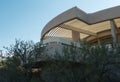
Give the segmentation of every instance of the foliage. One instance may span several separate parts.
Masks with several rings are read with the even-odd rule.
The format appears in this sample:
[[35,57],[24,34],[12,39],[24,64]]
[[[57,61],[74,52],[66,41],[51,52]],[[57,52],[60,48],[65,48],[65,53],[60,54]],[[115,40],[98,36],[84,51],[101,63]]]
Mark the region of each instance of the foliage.
[[[92,46],[88,44],[81,44],[80,48],[73,45],[71,46],[64,46],[63,50],[63,54],[60,54],[60,53],[56,51],[56,52],[54,55],[48,54],[49,55],[43,54],[44,49],[41,45],[41,43],[34,44],[32,41],[30,41],[16,40],[15,44],[10,46],[10,47],[5,48],[7,49],[6,55],[8,56],[4,57],[1,53],[1,57],[4,58],[0,63],[0,82],[36,82],[40,81],[47,82],[120,82],[120,77],[119,79],[120,73],[120,45],[108,45],[104,44]],[[32,74],[32,69],[33,65],[40,60],[41,62],[44,55],[46,58],[47,59],[42,62],[45,62],[43,66],[42,65],[41,70],[37,77],[33,77]],[[50,57],[53,56],[55,57]]]
[[[0,82],[30,82],[32,75],[32,65],[33,67],[35,60],[36,62],[36,55],[40,55],[42,54],[38,54],[41,52],[37,52],[38,51],[42,50],[39,48],[42,48],[37,46],[40,46],[40,43],[34,44],[33,41],[26,41],[20,40],[16,40],[14,45],[9,46],[11,47],[6,47],[4,48],[8,51],[5,54],[7,55],[3,61],[1,65],[3,67],[0,70],[0,75],[3,74],[3,76],[1,76],[0,80],[1,80]],[[7,79],[4,81],[2,80]],[[36,51],[36,53],[34,52]],[[4,70],[4,74],[3,72]]]
[[32,52],[34,44],[32,41],[26,41],[20,40],[16,40],[14,45],[9,46],[11,47],[6,47],[7,51],[7,54],[10,56],[14,56],[18,57],[21,61],[21,65],[22,63],[23,65],[29,63],[27,62],[31,62],[33,60],[32,55],[33,55]]
[[56,53],[54,59],[53,59],[48,63],[46,68],[43,72],[43,76],[42,76],[45,80],[47,82],[120,82],[119,75],[120,77],[120,45],[114,46],[110,45],[108,46],[104,44],[100,45],[92,46],[88,44],[81,44],[81,46],[79,48],[74,46],[69,46],[65,47],[63,51],[64,53],[64,55],[63,55]]

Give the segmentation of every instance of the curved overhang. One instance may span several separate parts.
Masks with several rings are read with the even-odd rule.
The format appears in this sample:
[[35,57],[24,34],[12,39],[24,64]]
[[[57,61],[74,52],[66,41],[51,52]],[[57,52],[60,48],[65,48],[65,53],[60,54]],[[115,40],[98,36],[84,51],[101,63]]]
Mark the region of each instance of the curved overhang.
[[[49,31],[55,27],[67,21],[77,18],[79,18],[84,21],[88,21],[87,16],[87,14],[81,10],[76,7],[73,8],[66,11],[54,18],[47,24],[46,25],[43,29],[41,34],[41,38]],[[81,15],[78,15],[79,14]]]
[[[120,16],[120,6],[116,6],[118,7],[115,7],[107,9],[93,13],[89,13],[91,14],[86,13],[78,8],[76,7],[70,9],[64,12],[53,19],[47,24],[46,25],[43,29],[41,35],[41,39],[43,38],[45,34],[49,32],[51,30],[61,25],[61,24],[65,24],[64,23],[71,20],[77,19],[83,22],[88,25],[91,25],[103,22],[104,21],[106,21],[112,19],[119,18]],[[65,27],[63,25],[61,26]]]

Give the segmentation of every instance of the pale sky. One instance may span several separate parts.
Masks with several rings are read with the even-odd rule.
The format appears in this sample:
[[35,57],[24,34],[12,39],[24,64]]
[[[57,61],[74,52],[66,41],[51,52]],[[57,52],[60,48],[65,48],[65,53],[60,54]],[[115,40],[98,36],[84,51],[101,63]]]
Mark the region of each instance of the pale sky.
[[115,6],[119,6],[120,4],[120,0],[0,0],[0,50],[4,48],[1,47],[5,46],[9,46],[10,44],[14,44],[15,40],[15,38],[23,40],[33,40],[34,42],[38,42],[40,41],[40,37],[41,31],[45,25],[46,24],[52,19],[59,14],[75,6],[76,6],[84,11],[88,13],[92,13],[103,9],[109,8]]

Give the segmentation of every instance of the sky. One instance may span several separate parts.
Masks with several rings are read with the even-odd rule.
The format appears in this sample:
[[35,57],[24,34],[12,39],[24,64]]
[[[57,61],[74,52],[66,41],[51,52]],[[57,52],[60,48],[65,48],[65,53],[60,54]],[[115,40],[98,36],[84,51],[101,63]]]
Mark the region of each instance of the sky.
[[56,16],[65,11],[71,8],[76,6],[84,11],[88,13],[92,13],[103,9],[109,8],[115,6],[119,6],[120,4],[120,0],[0,0],[0,50],[3,50],[3,46],[4,46],[8,47],[10,44],[14,44],[15,40],[16,39],[27,40],[32,40],[35,42],[39,42],[40,40],[41,32],[45,25],[52,19]]

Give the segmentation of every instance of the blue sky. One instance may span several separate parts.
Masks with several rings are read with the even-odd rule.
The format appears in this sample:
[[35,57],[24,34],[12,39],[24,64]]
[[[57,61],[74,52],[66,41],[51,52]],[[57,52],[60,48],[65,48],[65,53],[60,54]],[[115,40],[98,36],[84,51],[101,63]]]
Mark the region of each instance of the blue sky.
[[41,41],[40,40],[40,34],[42,29],[45,25],[46,24],[53,18],[64,11],[73,7],[76,6],[88,13],[96,12],[97,11],[108,8],[115,6],[119,6],[120,4],[120,0],[0,0],[0,49],[4,49],[1,47],[5,46],[9,46],[9,45],[14,43],[15,39],[15,38],[23,40],[32,40],[35,42]]

